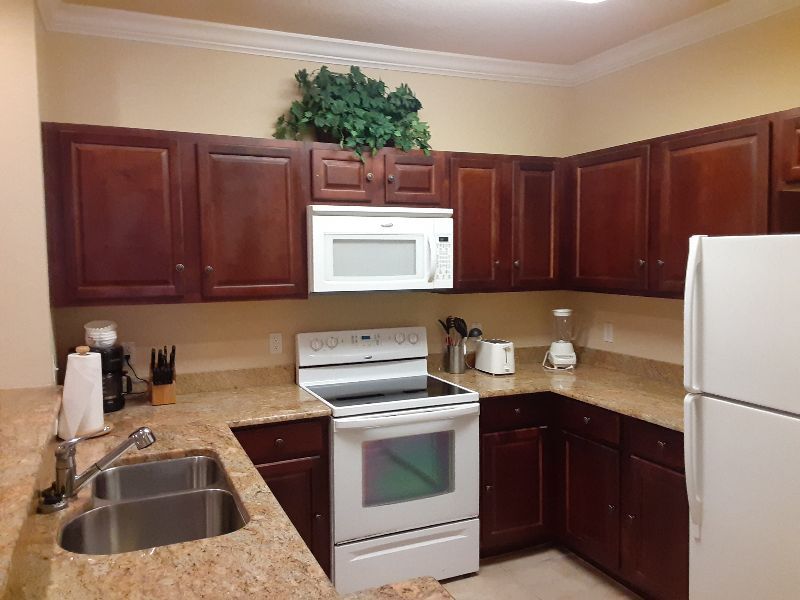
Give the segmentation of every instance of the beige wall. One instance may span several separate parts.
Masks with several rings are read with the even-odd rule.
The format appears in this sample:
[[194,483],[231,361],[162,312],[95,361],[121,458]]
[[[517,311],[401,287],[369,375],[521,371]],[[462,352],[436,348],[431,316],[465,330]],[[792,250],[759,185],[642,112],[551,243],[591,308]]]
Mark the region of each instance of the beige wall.
[[[506,153],[565,155],[800,105],[800,82],[796,67],[800,49],[800,10],[794,10],[569,90],[407,73],[369,71],[391,84],[408,81],[425,105],[423,116],[431,125],[434,146],[441,149]],[[402,294],[324,297],[307,300],[170,306],[61,309],[54,312],[59,352],[81,340],[81,323],[96,317],[118,320],[123,338],[136,342],[140,359],[150,344],[179,343],[183,368],[187,371],[259,366],[292,362],[292,335],[299,330],[422,323],[436,334],[434,318],[460,312],[469,320],[482,323],[488,334],[509,337],[521,345],[540,345],[550,340],[549,310],[559,303],[576,309],[580,342],[598,348],[679,363],[681,359],[681,301],[564,292],[452,296],[428,294]],[[41,115],[47,120],[269,137],[275,117],[288,106],[294,94],[292,75],[298,68],[316,65],[272,58],[45,32],[40,38]],[[271,331],[284,333],[284,355],[267,355],[266,338]],[[605,322],[614,324],[615,342],[601,341]]]
[[565,134],[568,155],[754,116],[800,106],[800,80],[798,68],[800,53],[800,9],[794,9],[585,84],[574,89],[571,97]]
[[43,386],[53,383],[53,354],[52,331],[47,282],[47,269],[36,70],[35,14],[32,0],[4,0],[0,5],[0,128],[4,140],[0,148],[0,162],[4,167],[0,181],[0,212],[5,217],[0,238],[0,280],[3,284],[0,294],[0,328],[2,332],[0,348],[0,389]]

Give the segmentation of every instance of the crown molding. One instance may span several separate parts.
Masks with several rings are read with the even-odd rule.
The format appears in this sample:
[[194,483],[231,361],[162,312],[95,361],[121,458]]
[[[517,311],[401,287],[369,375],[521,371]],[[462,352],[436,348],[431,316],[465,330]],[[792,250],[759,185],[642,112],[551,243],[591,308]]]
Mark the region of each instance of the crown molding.
[[573,65],[566,65],[502,59],[416,49],[306,35],[67,3],[62,0],[37,0],[44,27],[51,31],[217,50],[322,63],[500,81],[566,87],[576,86],[762,19],[800,5],[800,0],[734,0],[611,49]]

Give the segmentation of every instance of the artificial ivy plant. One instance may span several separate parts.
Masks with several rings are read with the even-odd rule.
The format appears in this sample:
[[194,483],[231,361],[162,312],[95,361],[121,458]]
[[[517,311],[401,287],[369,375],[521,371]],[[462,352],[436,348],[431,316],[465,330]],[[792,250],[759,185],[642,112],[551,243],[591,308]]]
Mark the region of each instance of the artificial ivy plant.
[[363,161],[363,150],[367,148],[374,154],[386,145],[408,151],[418,147],[428,155],[430,134],[428,123],[419,120],[418,112],[423,106],[406,83],[388,93],[385,82],[365,76],[358,67],[351,66],[348,73],[335,73],[324,66],[310,74],[304,68],[297,72],[295,78],[302,95],[301,99],[293,101],[289,111],[279,117],[276,124],[275,137],[279,139],[312,137],[318,141],[337,142],[344,148],[352,149]]

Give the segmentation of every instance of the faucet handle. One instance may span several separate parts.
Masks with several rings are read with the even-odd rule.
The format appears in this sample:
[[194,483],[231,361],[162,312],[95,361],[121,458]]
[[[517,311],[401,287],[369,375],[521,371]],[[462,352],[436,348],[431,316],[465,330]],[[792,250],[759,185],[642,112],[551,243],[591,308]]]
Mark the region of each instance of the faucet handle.
[[108,433],[111,429],[111,425],[106,425],[102,430],[76,437],[66,441],[61,442],[56,448],[56,456],[66,456],[75,453],[75,448],[79,442]]

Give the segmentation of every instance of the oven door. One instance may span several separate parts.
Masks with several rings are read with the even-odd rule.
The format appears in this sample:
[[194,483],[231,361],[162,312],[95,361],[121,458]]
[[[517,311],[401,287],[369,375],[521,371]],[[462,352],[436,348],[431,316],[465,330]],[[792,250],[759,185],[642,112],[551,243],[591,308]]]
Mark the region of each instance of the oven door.
[[334,542],[338,543],[475,517],[479,514],[479,403],[461,405],[337,419],[333,419]]

